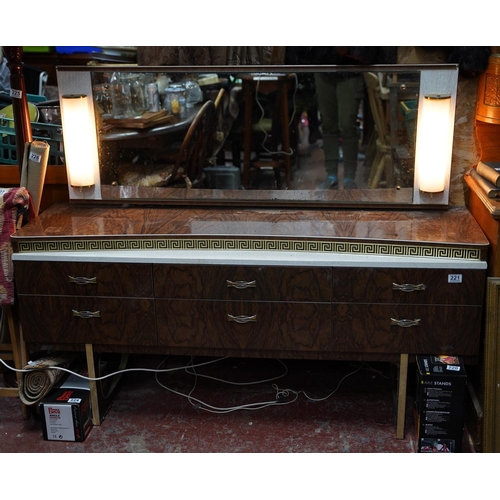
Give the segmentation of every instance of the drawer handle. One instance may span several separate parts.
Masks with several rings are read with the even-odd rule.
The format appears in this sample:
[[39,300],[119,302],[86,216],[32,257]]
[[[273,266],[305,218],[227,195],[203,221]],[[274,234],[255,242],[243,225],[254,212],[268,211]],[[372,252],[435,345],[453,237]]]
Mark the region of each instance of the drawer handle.
[[83,277],[77,277],[69,276],[69,281],[70,283],[74,283],[80,285],[95,284],[98,282],[97,281],[96,277],[89,278]]
[[255,280],[251,281],[233,281],[227,280],[227,286],[229,287],[233,287],[237,289],[255,288],[256,286],[256,282]]
[[425,284],[401,284],[393,283],[393,290],[397,290],[405,292],[423,291],[427,289],[426,288]]
[[227,318],[228,316],[228,321],[232,321],[237,323],[242,324],[250,322],[255,322],[257,321],[257,317],[256,315],[248,316],[234,316],[228,313]]
[[391,318],[391,325],[393,325],[402,327],[407,328],[415,326],[420,326],[420,323],[421,319],[416,319],[412,320],[406,319],[396,320],[398,319]]
[[85,319],[94,318],[96,318],[100,317],[100,311],[90,312],[92,311],[80,311],[72,310],[73,316],[79,317]]

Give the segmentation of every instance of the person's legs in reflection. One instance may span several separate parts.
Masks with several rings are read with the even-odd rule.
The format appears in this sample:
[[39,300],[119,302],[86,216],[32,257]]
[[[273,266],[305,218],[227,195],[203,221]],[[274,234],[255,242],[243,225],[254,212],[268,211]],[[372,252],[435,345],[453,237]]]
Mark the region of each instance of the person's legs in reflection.
[[324,160],[327,177],[319,187],[325,189],[338,187],[338,174],[340,134],[338,115],[338,106],[336,90],[337,80],[335,76],[327,74],[316,73],[315,78],[316,90],[319,112],[320,110],[323,141]]
[[338,82],[337,89],[339,127],[342,139],[342,143],[344,170],[344,188],[351,189],[356,187],[355,179],[358,162],[359,144],[358,121],[357,123],[360,103],[363,96],[363,81],[361,75],[355,75]]
[[359,144],[357,121],[359,107],[363,94],[363,81],[361,75],[343,74],[337,75],[317,74],[315,79],[318,102],[321,116],[323,135],[323,145],[326,171],[328,176],[321,186],[323,188],[336,188],[338,184],[338,166],[340,159],[340,145],[342,142],[344,169],[344,188],[356,188],[355,179],[358,158]]

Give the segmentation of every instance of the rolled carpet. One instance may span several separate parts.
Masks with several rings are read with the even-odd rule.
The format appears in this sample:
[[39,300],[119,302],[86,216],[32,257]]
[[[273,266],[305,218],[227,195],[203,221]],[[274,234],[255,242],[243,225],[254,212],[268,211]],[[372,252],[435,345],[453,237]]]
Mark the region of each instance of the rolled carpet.
[[25,370],[21,375],[19,389],[19,396],[22,402],[27,405],[31,405],[35,404],[43,398],[67,372],[49,367],[56,367],[69,368],[76,356],[47,356],[31,362],[22,369]]

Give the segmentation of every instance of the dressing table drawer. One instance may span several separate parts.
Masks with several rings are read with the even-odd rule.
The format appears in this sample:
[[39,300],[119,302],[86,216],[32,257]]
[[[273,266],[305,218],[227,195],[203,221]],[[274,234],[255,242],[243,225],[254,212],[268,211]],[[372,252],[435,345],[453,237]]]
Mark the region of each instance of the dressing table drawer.
[[153,299],[108,298],[66,297],[24,295],[19,297],[20,309],[32,312],[23,316],[23,333],[26,341],[40,343],[99,344],[122,345],[156,345],[156,337]]
[[448,305],[481,305],[484,297],[485,270],[458,269],[405,269],[389,268],[385,269],[377,268],[336,268],[333,273],[334,302],[385,303]]
[[152,269],[150,264],[102,263],[70,262],[41,262],[27,261],[16,269],[16,284],[19,294],[49,295],[139,297],[153,297]]
[[271,267],[247,266],[231,266],[209,265],[205,266],[173,265],[154,265],[155,296],[165,298],[190,299],[250,300],[273,301],[331,302],[331,286],[332,272],[331,268]]
[[444,306],[361,304],[344,303],[332,305],[332,318],[333,340],[336,350],[348,352],[383,353],[432,353],[462,355],[478,355],[480,344],[480,330],[482,310],[481,306]]
[[323,303],[281,303],[259,302],[197,301],[173,300],[156,300],[157,324],[160,346],[229,349],[250,349],[315,352],[332,349],[331,336],[331,305]]

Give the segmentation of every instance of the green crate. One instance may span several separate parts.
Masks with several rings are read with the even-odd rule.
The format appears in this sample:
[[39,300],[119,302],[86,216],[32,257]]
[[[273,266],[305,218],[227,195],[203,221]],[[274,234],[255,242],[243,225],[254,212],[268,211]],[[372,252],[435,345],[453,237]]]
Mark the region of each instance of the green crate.
[[400,104],[401,111],[404,119],[404,123],[407,133],[407,137],[411,144],[415,143],[416,125],[418,106],[418,100],[409,100],[407,101],[401,101]]
[[53,46],[23,46],[23,52],[28,53],[51,53],[53,52],[55,47]]
[[416,118],[418,106],[418,101],[416,100],[410,100],[406,101],[401,101],[400,105],[404,118],[409,120],[414,119]]
[[[50,147],[48,165],[64,165],[64,155],[62,137],[62,125],[57,125],[40,123],[36,122],[31,122],[33,140],[46,141]],[[15,131],[12,118],[0,118],[0,164],[18,164]]]

